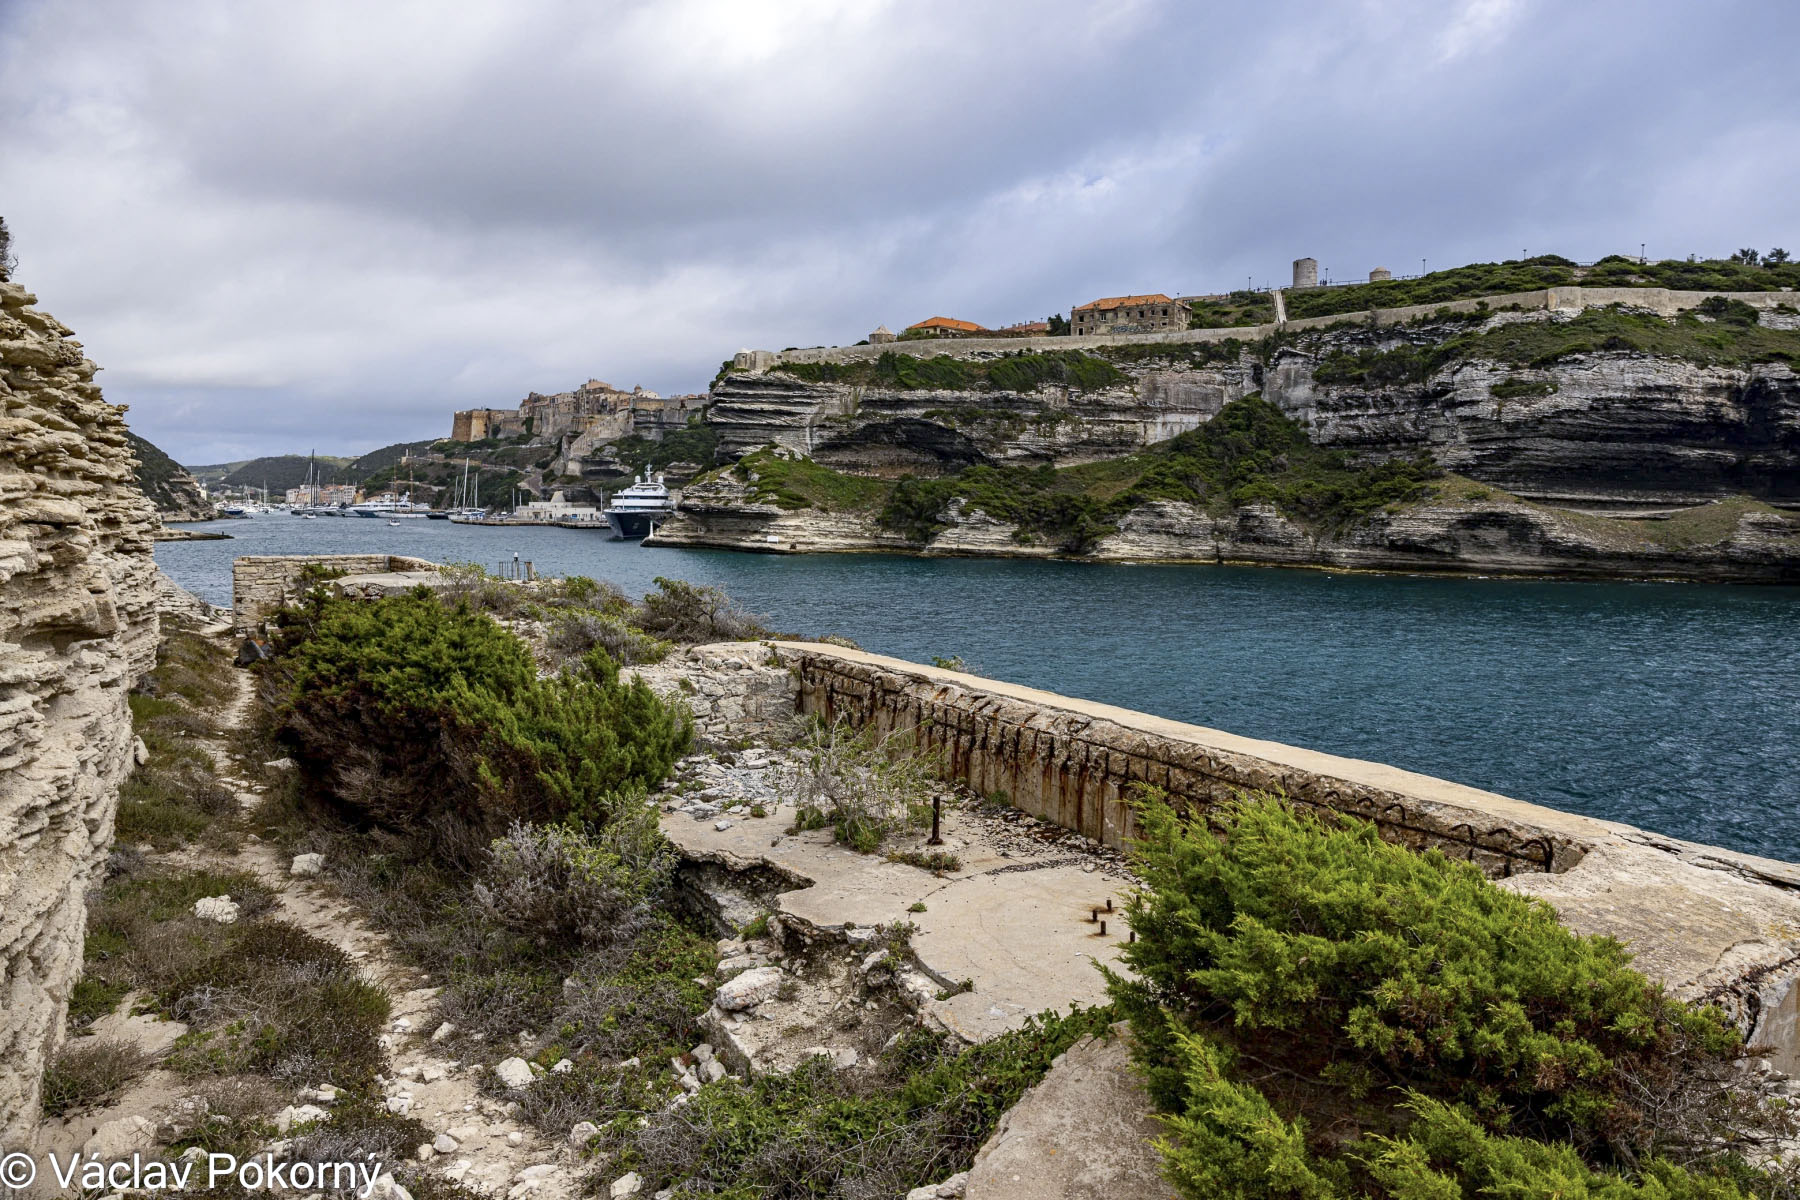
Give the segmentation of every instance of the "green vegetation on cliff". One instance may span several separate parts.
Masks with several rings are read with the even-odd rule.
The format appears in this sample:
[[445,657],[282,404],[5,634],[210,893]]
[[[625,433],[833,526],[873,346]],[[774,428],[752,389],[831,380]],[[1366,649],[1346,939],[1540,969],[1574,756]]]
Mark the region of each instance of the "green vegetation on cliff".
[[942,355],[924,359],[889,350],[871,361],[778,364],[776,370],[811,383],[846,383],[903,390],[1001,391],[1032,392],[1047,384],[1089,391],[1128,383],[1128,378],[1107,361],[1080,351],[1023,352],[988,361],[969,361]]
[[1441,473],[1426,459],[1400,459],[1362,465],[1345,453],[1314,447],[1302,427],[1254,394],[1227,405],[1207,424],[1132,456],[1073,468],[972,467],[956,475],[927,480],[905,477],[894,488],[881,514],[882,524],[923,542],[949,525],[948,510],[953,501],[1019,527],[1022,535],[1047,538],[1069,553],[1082,553],[1115,528],[1117,520],[1132,509],[1154,500],[1180,501],[1221,516],[1242,505],[1268,501],[1291,517],[1317,527],[1334,528],[1353,523],[1380,507],[1423,497],[1427,482]]
[[743,456],[731,469],[731,473],[748,482],[752,500],[792,510],[815,508],[833,512],[870,510],[879,506],[888,494],[890,486],[885,480],[840,473],[806,458],[776,449],[763,449]]
[[1800,331],[1771,329],[1757,323],[1757,311],[1741,302],[1714,297],[1697,309],[1670,319],[1617,306],[1587,309],[1568,319],[1520,320],[1485,332],[1465,332],[1435,343],[1404,345],[1390,349],[1338,350],[1320,358],[1314,372],[1315,381],[1326,385],[1382,387],[1421,383],[1443,367],[1458,361],[1485,360],[1525,367],[1548,367],[1569,356],[1601,352],[1623,352],[1678,359],[1705,365],[1737,366],[1780,361],[1800,366]]
[[1203,299],[1186,302],[1190,313],[1189,328],[1208,328],[1253,326],[1273,322],[1275,316],[1273,299],[1269,292],[1241,290],[1232,292],[1220,299]]
[[1359,313],[1370,309],[1442,304],[1449,301],[1576,285],[1591,287],[1664,287],[1677,290],[1720,291],[1776,291],[1786,287],[1800,287],[1800,263],[1753,266],[1721,260],[1698,262],[1662,262],[1640,265],[1635,260],[1612,256],[1584,270],[1561,256],[1548,255],[1496,263],[1475,264],[1429,273],[1418,278],[1284,292],[1289,319]]
[[1660,1200],[1769,1194],[1757,1174],[1731,1153],[1746,1125],[1780,1126],[1783,1112],[1735,1092],[1732,1065],[1743,1046],[1721,1013],[1677,1002],[1635,970],[1619,942],[1569,932],[1546,904],[1493,886],[1472,865],[1382,842],[1371,823],[1301,815],[1277,799],[1245,798],[1190,825],[1155,791],[1140,797],[1141,840],[1134,854],[1146,888],[1127,901],[1134,942],[1121,954],[1134,977],[1107,972],[1115,1003],[1132,1024],[1136,1057],[1169,1132],[1164,1148],[1170,1180],[1194,1200],[1276,1197],[1458,1200],[1500,1195]]
[[193,476],[156,446],[128,430],[126,436],[133,455],[138,461],[135,474],[137,485],[160,512],[171,514],[198,515],[208,507]]

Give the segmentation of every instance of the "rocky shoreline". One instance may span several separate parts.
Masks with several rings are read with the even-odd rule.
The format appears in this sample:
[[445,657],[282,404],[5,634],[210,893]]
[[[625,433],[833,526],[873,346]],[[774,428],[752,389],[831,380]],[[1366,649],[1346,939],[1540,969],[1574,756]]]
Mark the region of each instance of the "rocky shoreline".
[[1357,526],[1331,535],[1309,531],[1266,503],[1249,504],[1220,517],[1176,501],[1156,501],[1132,510],[1086,554],[1071,554],[965,505],[952,509],[951,526],[922,544],[881,526],[873,513],[790,509],[753,498],[749,485],[725,471],[688,489],[678,516],[659,528],[645,544],[774,553],[877,553],[940,556],[1043,558],[1116,563],[1233,564],[1383,572],[1776,583],[1800,583],[1800,517],[1745,499],[1719,501],[1675,514],[1627,520],[1542,505],[1457,481],[1426,501],[1375,514]]

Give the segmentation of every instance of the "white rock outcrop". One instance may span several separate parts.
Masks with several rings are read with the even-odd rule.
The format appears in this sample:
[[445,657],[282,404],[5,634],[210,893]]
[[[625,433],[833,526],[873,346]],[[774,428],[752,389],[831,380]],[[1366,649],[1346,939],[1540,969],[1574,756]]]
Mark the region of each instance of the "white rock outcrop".
[[32,307],[37,298],[16,283],[0,283],[0,1145],[22,1146],[37,1121],[42,1069],[61,1041],[68,998],[81,969],[86,892],[111,844],[119,784],[133,765],[134,736],[125,699],[130,683],[153,665],[158,632],[151,536],[158,519],[134,481],[122,410],[105,402],[93,378],[96,368],[63,325]]

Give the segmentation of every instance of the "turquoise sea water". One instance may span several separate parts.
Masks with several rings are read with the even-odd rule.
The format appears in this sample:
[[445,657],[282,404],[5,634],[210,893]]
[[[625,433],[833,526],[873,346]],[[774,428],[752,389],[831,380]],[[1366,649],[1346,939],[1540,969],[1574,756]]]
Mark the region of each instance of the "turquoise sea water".
[[780,556],[649,548],[574,529],[456,527],[445,522],[263,517],[211,525],[235,540],[159,544],[155,557],[169,576],[219,605],[230,605],[230,560],[238,554],[379,551],[495,566],[517,553],[543,573],[591,575],[641,595],[659,574],[720,586],[777,630],[844,634],[870,650],[916,660],[959,654],[980,674],[1256,737],[1404,767],[1531,801],[1778,858],[1800,858],[1800,588],[1359,576],[1275,569],[919,559],[884,556]]

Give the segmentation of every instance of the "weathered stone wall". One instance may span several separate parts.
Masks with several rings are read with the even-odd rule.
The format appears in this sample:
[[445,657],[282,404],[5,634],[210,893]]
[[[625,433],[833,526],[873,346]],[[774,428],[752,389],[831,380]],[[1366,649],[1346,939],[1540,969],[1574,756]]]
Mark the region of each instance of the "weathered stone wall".
[[424,559],[382,554],[351,554],[347,555],[305,555],[247,556],[236,558],[233,564],[233,611],[240,627],[254,626],[297,594],[300,578],[307,567],[318,566],[352,575],[436,571],[438,566]]
[[1135,783],[1164,787],[1177,803],[1199,813],[1243,790],[1275,790],[1304,805],[1368,818],[1391,840],[1473,861],[1504,886],[1547,900],[1575,930],[1618,937],[1634,950],[1637,967],[1684,997],[1720,1003],[1785,1072],[1800,1071],[1800,866],[1689,843],[1381,765],[1255,740],[1126,710],[828,645],[779,642],[773,651],[795,674],[801,711],[889,732],[914,731],[921,746],[941,754],[946,774],[985,794],[1004,791],[1014,806],[1116,847],[1134,837],[1133,819],[1124,797]]
[[[1495,310],[1517,306],[1524,309],[1576,310],[1618,303],[1652,310],[1665,317],[1694,308],[1710,296],[1721,295],[1766,311],[1796,301],[1795,293],[1682,291],[1659,288],[1588,288],[1569,286],[1428,304],[1373,310],[1376,325],[1403,324],[1447,309],[1453,312],[1474,312],[1484,305]],[[1368,320],[1369,313],[1347,313],[1247,327],[1177,330],[1172,332],[1062,337],[1022,346],[1018,340],[1005,338],[949,339],[931,343],[930,353],[960,358],[988,357],[1025,350],[1077,350],[1117,345],[1216,343],[1232,339],[1247,342],[1259,340],[1282,328],[1294,330],[1321,328],[1343,321]],[[755,360],[757,371],[779,363],[844,362],[875,358],[895,346],[878,344],[789,350]]]
[[696,738],[704,745],[727,747],[749,740],[780,736],[795,723],[799,710],[799,682],[787,665],[773,658],[768,648],[760,643],[725,643],[681,648],[660,663],[634,669],[658,695],[687,704],[694,717]]
[[131,768],[133,741],[126,693],[134,678],[154,664],[158,631],[151,535],[158,519],[136,484],[121,409],[106,403],[92,377],[96,369],[61,324],[31,307],[37,298],[16,284],[0,283],[0,589],[0,1146],[24,1146],[36,1122],[41,1072],[61,1039],[68,998],[81,969],[86,891],[111,843],[119,784]]

